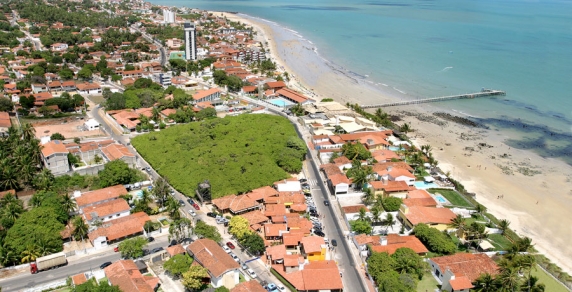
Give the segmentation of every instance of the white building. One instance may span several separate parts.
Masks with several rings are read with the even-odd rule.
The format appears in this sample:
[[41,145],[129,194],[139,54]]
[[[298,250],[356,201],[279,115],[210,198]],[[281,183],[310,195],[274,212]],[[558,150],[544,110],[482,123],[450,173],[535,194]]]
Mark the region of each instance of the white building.
[[196,60],[197,58],[196,37],[196,33],[195,24],[193,23],[185,23],[184,25],[185,37],[185,56],[186,60]]
[[95,119],[90,119],[85,122],[84,121],[84,126],[87,131],[95,130],[99,129],[100,125]]
[[175,23],[176,15],[176,13],[172,11],[167,9],[163,9],[163,19],[164,23]]

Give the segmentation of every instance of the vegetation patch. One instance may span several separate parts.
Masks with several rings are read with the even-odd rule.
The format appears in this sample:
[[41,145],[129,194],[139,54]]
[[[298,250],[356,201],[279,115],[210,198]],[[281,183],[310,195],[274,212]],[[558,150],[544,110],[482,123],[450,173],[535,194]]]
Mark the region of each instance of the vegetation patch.
[[508,251],[512,243],[503,235],[499,234],[490,234],[489,233],[488,238],[491,243],[495,248],[495,250],[502,251]]
[[214,199],[226,195],[243,193],[288,177],[288,172],[297,172],[301,170],[303,157],[306,151],[303,141],[297,137],[295,130],[288,120],[282,117],[267,115],[240,115],[240,116],[206,120],[201,122],[171,127],[162,131],[139,136],[133,139],[132,143],[138,151],[163,177],[167,177],[172,185],[178,190],[187,195],[192,195],[198,183],[208,179],[212,187],[211,191]]
[[440,189],[435,188],[431,189],[426,190],[432,194],[440,193],[438,194],[440,194],[448,200],[452,205],[456,206],[460,206],[464,207],[473,208],[473,206],[462,197],[457,191],[448,189]]

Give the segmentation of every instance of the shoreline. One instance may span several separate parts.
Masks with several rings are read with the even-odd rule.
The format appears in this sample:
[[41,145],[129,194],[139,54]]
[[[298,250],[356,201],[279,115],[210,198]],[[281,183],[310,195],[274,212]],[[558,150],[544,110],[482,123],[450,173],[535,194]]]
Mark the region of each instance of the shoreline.
[[[477,201],[487,207],[489,212],[500,219],[507,219],[512,222],[510,227],[520,235],[532,238],[536,249],[567,272],[572,273],[572,264],[565,260],[572,257],[572,250],[564,239],[572,237],[572,220],[567,216],[572,205],[572,167],[564,162],[551,158],[543,158],[529,151],[512,148],[505,143],[509,136],[496,130],[486,129],[464,125],[445,119],[434,117],[444,126],[440,126],[430,119],[420,118],[441,110],[432,106],[408,106],[385,109],[389,114],[401,116],[403,122],[408,122],[416,131],[408,136],[418,146],[428,144],[432,146],[434,155],[442,169],[450,172],[454,178],[464,184],[467,190],[477,194]],[[276,40],[278,35],[271,26],[273,22],[241,14],[221,13],[229,19],[250,25],[258,32],[257,36],[268,42],[272,60],[296,78],[287,84],[313,98],[331,98],[343,104],[347,102],[362,104],[373,102],[379,102],[383,99],[393,100],[398,97],[389,95],[381,96],[365,84],[349,77],[344,73],[320,72],[320,68],[310,60],[300,59],[296,63],[281,59],[278,49],[289,50],[297,57],[303,57],[302,47],[295,50],[300,41]],[[304,79],[304,73],[296,71],[300,67],[301,62],[308,70],[307,74],[323,73],[315,80]],[[492,146],[472,151],[467,149],[477,149],[482,141]],[[413,112],[410,116],[400,114],[400,111]],[[453,111],[452,115],[462,117],[463,113]],[[500,194],[506,195],[505,199],[497,199]],[[532,177],[526,169],[534,170]],[[218,15],[222,12],[208,11]]]

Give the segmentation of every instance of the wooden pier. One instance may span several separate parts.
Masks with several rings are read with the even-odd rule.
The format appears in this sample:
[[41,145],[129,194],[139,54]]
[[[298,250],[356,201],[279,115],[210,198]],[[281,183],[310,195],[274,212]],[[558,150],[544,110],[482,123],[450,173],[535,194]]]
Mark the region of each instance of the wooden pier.
[[481,97],[496,96],[503,95],[501,96],[507,95],[505,91],[496,90],[488,89],[483,89],[481,92],[464,94],[447,96],[428,98],[413,100],[397,102],[380,104],[368,105],[364,105],[360,107],[364,109],[396,106],[408,105],[435,102],[445,101],[457,99],[471,99]]

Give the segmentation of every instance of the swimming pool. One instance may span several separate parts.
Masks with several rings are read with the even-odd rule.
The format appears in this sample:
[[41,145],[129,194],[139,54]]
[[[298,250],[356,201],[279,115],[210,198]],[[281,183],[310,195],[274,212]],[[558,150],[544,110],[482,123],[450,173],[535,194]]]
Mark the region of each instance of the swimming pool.
[[417,189],[423,189],[436,188],[440,187],[436,184],[434,183],[428,183],[421,181],[416,181],[415,180],[414,185]]
[[143,196],[143,191],[141,190],[139,190],[135,192],[135,197],[136,195],[137,199],[141,199]]
[[274,99],[270,99],[267,101],[279,107],[284,107],[293,105],[295,104],[291,102],[280,98],[276,98]]
[[439,203],[444,204],[449,202],[441,195],[435,195],[435,198]]
[[399,151],[399,147],[397,146],[389,146],[388,149],[392,151]]

